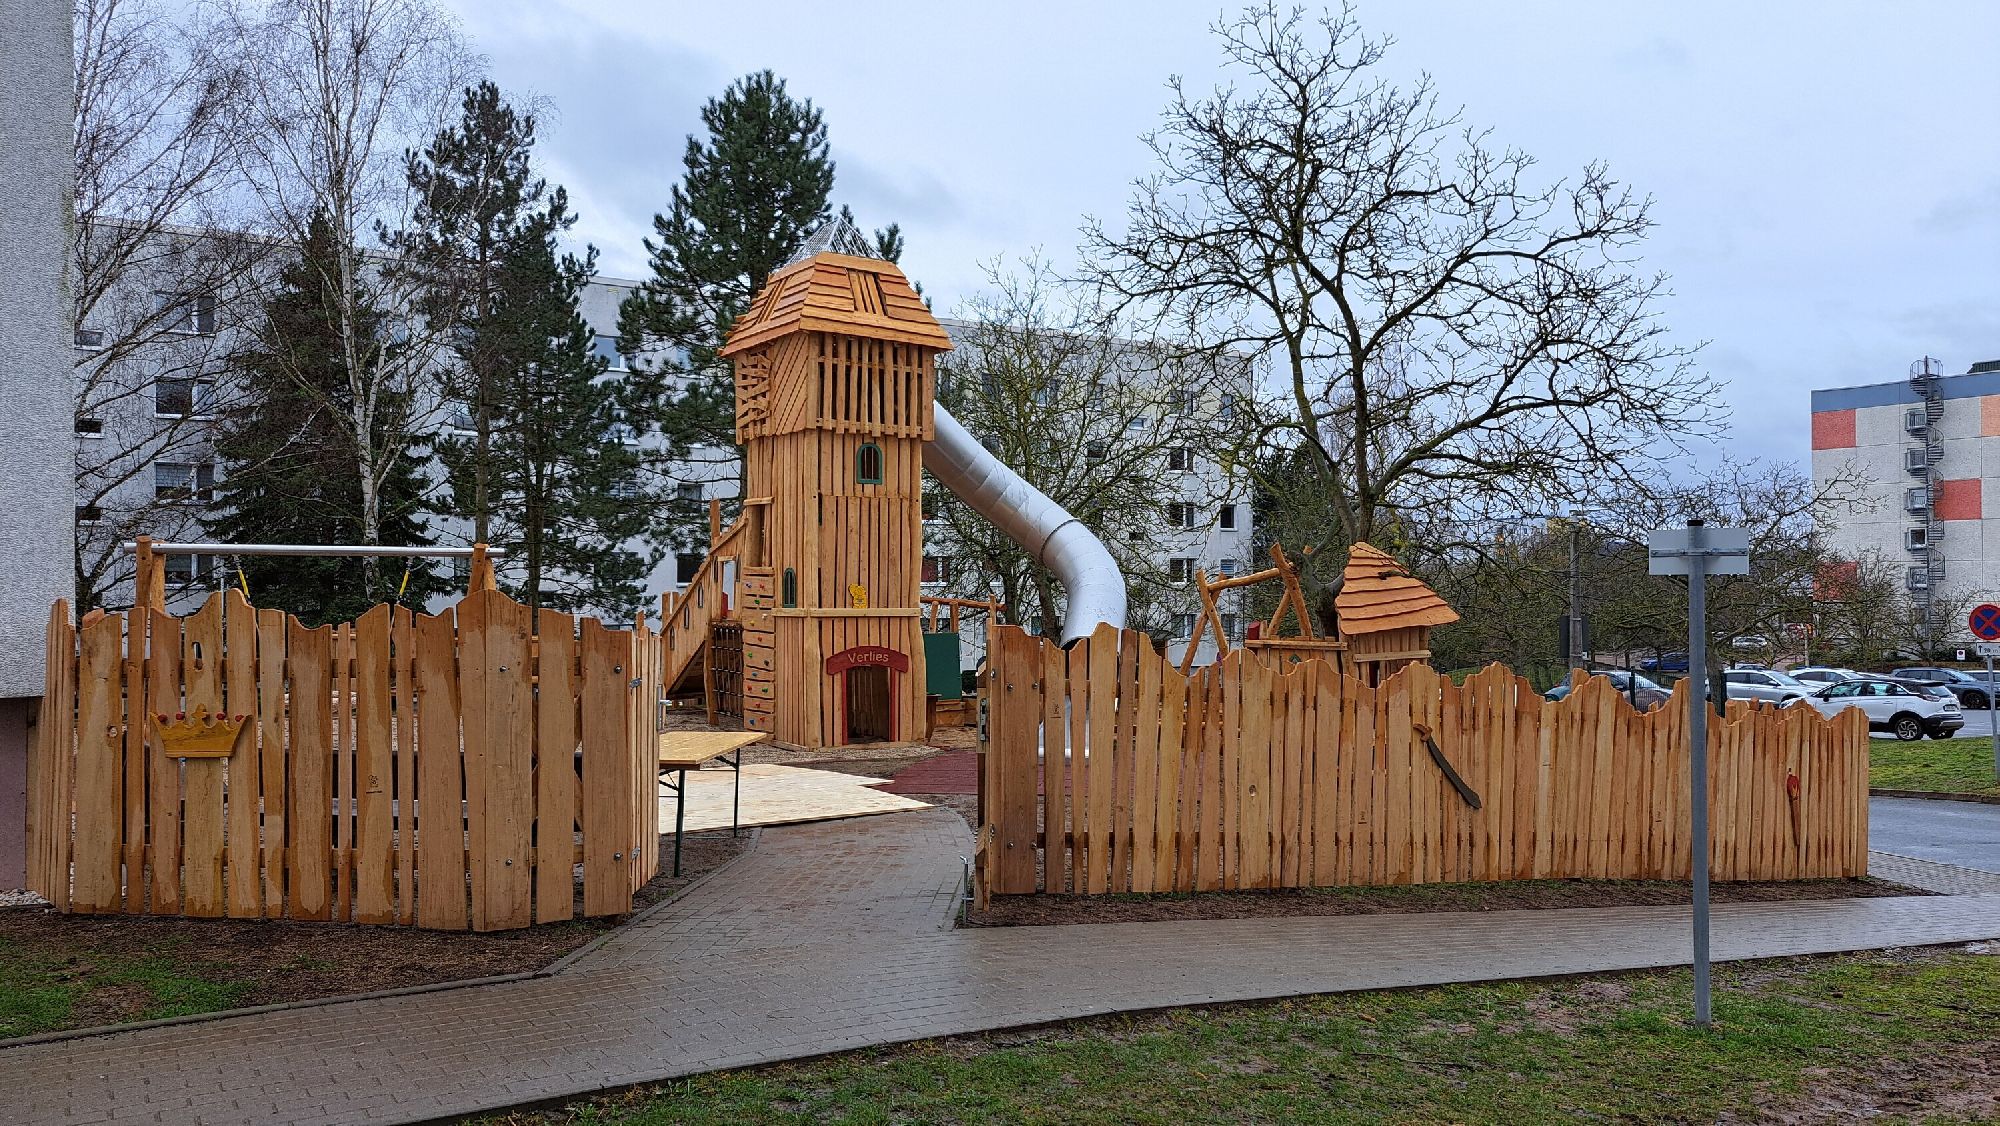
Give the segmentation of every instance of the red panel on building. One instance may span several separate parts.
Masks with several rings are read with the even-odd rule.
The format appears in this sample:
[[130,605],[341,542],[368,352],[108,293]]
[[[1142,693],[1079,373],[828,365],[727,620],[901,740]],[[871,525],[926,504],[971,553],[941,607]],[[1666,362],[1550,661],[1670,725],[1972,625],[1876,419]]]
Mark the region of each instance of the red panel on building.
[[1942,481],[1934,483],[1933,509],[1937,518],[1945,520],[1979,520],[1982,516],[1982,501],[1981,480],[1977,478]]
[[1812,450],[1854,448],[1856,444],[1856,411],[1852,409],[1817,412],[1812,414]]

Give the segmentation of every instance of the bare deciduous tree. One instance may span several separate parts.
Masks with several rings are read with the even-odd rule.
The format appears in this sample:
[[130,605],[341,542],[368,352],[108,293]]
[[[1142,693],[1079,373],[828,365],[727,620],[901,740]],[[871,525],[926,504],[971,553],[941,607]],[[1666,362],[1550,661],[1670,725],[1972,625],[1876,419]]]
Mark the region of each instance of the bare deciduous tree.
[[[1084,294],[1060,282],[1044,261],[1030,257],[1013,273],[996,262],[987,270],[992,291],[963,305],[953,351],[941,359],[942,400],[998,457],[1103,539],[1127,575],[1133,627],[1164,633],[1173,613],[1186,611],[1188,575],[1169,574],[1168,559],[1197,554],[1230,481],[1206,444],[1215,405],[1153,348],[1122,335],[1119,322]],[[986,598],[998,582],[1001,599],[1018,622],[1058,622],[1062,605],[1055,577],[957,497],[934,485],[930,506],[937,516],[932,546],[954,560],[948,587],[962,596]]]
[[1216,27],[1228,62],[1245,82],[1198,96],[1176,79],[1163,126],[1147,137],[1160,169],[1138,183],[1121,232],[1092,220],[1084,231],[1091,276],[1129,309],[1145,311],[1212,350],[1245,349],[1274,359],[1273,389],[1238,433],[1251,449],[1296,444],[1325,521],[1339,525],[1348,541],[1369,539],[1396,514],[1498,499],[1527,508],[1570,493],[1579,478],[1615,473],[1677,439],[1711,431],[1713,387],[1657,319],[1665,279],[1638,271],[1632,258],[1652,224],[1648,203],[1594,164],[1572,182],[1537,183],[1533,160],[1443,110],[1427,78],[1404,90],[1375,73],[1387,42],[1364,37],[1349,12],[1314,20],[1266,4]]
[[222,110],[230,96],[229,75],[195,46],[207,36],[201,17],[152,0],[77,0],[73,8],[75,59],[75,236],[71,243],[71,280],[77,338],[77,585],[80,609],[96,608],[134,571],[133,559],[118,544],[139,534],[172,535],[192,526],[192,508],[173,490],[157,491],[149,478],[158,464],[191,465],[206,457],[208,382],[221,364],[222,337],[213,330],[252,294],[263,242],[224,234],[235,157]]

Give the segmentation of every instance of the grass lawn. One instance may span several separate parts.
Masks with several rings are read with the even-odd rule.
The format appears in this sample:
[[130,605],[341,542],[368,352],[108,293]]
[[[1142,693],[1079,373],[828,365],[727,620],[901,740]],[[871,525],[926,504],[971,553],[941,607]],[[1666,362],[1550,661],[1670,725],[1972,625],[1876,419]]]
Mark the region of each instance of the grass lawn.
[[251,986],[234,975],[228,965],[195,956],[184,939],[164,943],[158,952],[78,960],[67,951],[38,949],[0,939],[0,1037],[20,1036],[92,1023],[90,1013],[115,1011],[123,1020],[146,1020],[214,1011],[237,1006]]
[[1686,971],[1354,994],[1079,1022],[1045,1029],[957,1038],[704,1077],[543,1112],[486,1120],[499,1123],[984,1122],[1428,1122],[1822,1120],[1854,1116],[1889,1122],[1993,1121],[2000,1113],[1994,1064],[2000,1043],[2000,958],[1960,948],[1725,965],[1716,969],[1716,1030],[1702,1033],[1687,1026],[1691,977]]
[[2000,786],[1994,782],[1992,741],[1990,736],[1942,741],[1926,740],[1906,743],[1893,740],[1870,740],[1870,783],[1872,787],[1924,791],[2000,795]]

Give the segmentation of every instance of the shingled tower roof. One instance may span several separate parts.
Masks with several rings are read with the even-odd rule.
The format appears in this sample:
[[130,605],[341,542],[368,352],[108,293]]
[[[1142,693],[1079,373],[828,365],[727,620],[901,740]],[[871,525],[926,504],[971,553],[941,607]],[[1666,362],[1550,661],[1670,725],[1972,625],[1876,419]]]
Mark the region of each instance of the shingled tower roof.
[[943,350],[953,347],[949,337],[894,263],[830,250],[816,253],[775,271],[756,296],[749,311],[737,320],[720,355],[730,356],[796,331],[819,331],[849,334]]
[[1342,634],[1351,635],[1414,627],[1433,627],[1457,621],[1460,616],[1422,581],[1410,576],[1402,564],[1389,555],[1364,542],[1352,545],[1336,606]]

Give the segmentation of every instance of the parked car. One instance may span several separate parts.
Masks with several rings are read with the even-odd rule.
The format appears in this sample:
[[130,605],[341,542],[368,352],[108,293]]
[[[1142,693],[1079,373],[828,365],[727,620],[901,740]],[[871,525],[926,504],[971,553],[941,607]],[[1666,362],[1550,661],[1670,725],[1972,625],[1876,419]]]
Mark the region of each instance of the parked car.
[[1660,672],[1685,673],[1689,670],[1688,655],[1684,652],[1670,652],[1642,661],[1641,668],[1648,672]]
[[1934,667],[1901,667],[1892,670],[1889,675],[1892,679],[1941,686],[1949,690],[1959,701],[1963,707],[1982,709],[1990,707],[1995,695],[1994,687],[1982,676],[1976,677],[1959,670]]
[[1732,638],[1729,643],[1731,647],[1739,649],[1764,649],[1770,647],[1770,641],[1768,637],[1758,634],[1747,634]]
[[1936,739],[1947,739],[1965,723],[1956,698],[1930,698],[1912,687],[1885,679],[1867,678],[1827,685],[1809,697],[1807,703],[1830,717],[1850,707],[1860,707],[1867,715],[1870,729],[1891,732],[1898,740],[1915,741],[1927,734]]
[[1863,674],[1850,669],[1820,666],[1807,666],[1789,669],[1787,674],[1815,689],[1830,684],[1844,682],[1863,678]]
[[1766,669],[1731,669],[1724,672],[1726,700],[1754,700],[1788,706],[1806,699],[1812,692],[1811,686],[1796,680],[1784,673]]
[[[1638,710],[1645,711],[1670,699],[1670,692],[1645,676],[1619,669],[1589,670],[1592,675],[1601,675],[1607,677],[1618,692],[1627,696]],[[1564,699],[1571,690],[1571,681],[1565,680],[1543,694],[1551,701]]]

